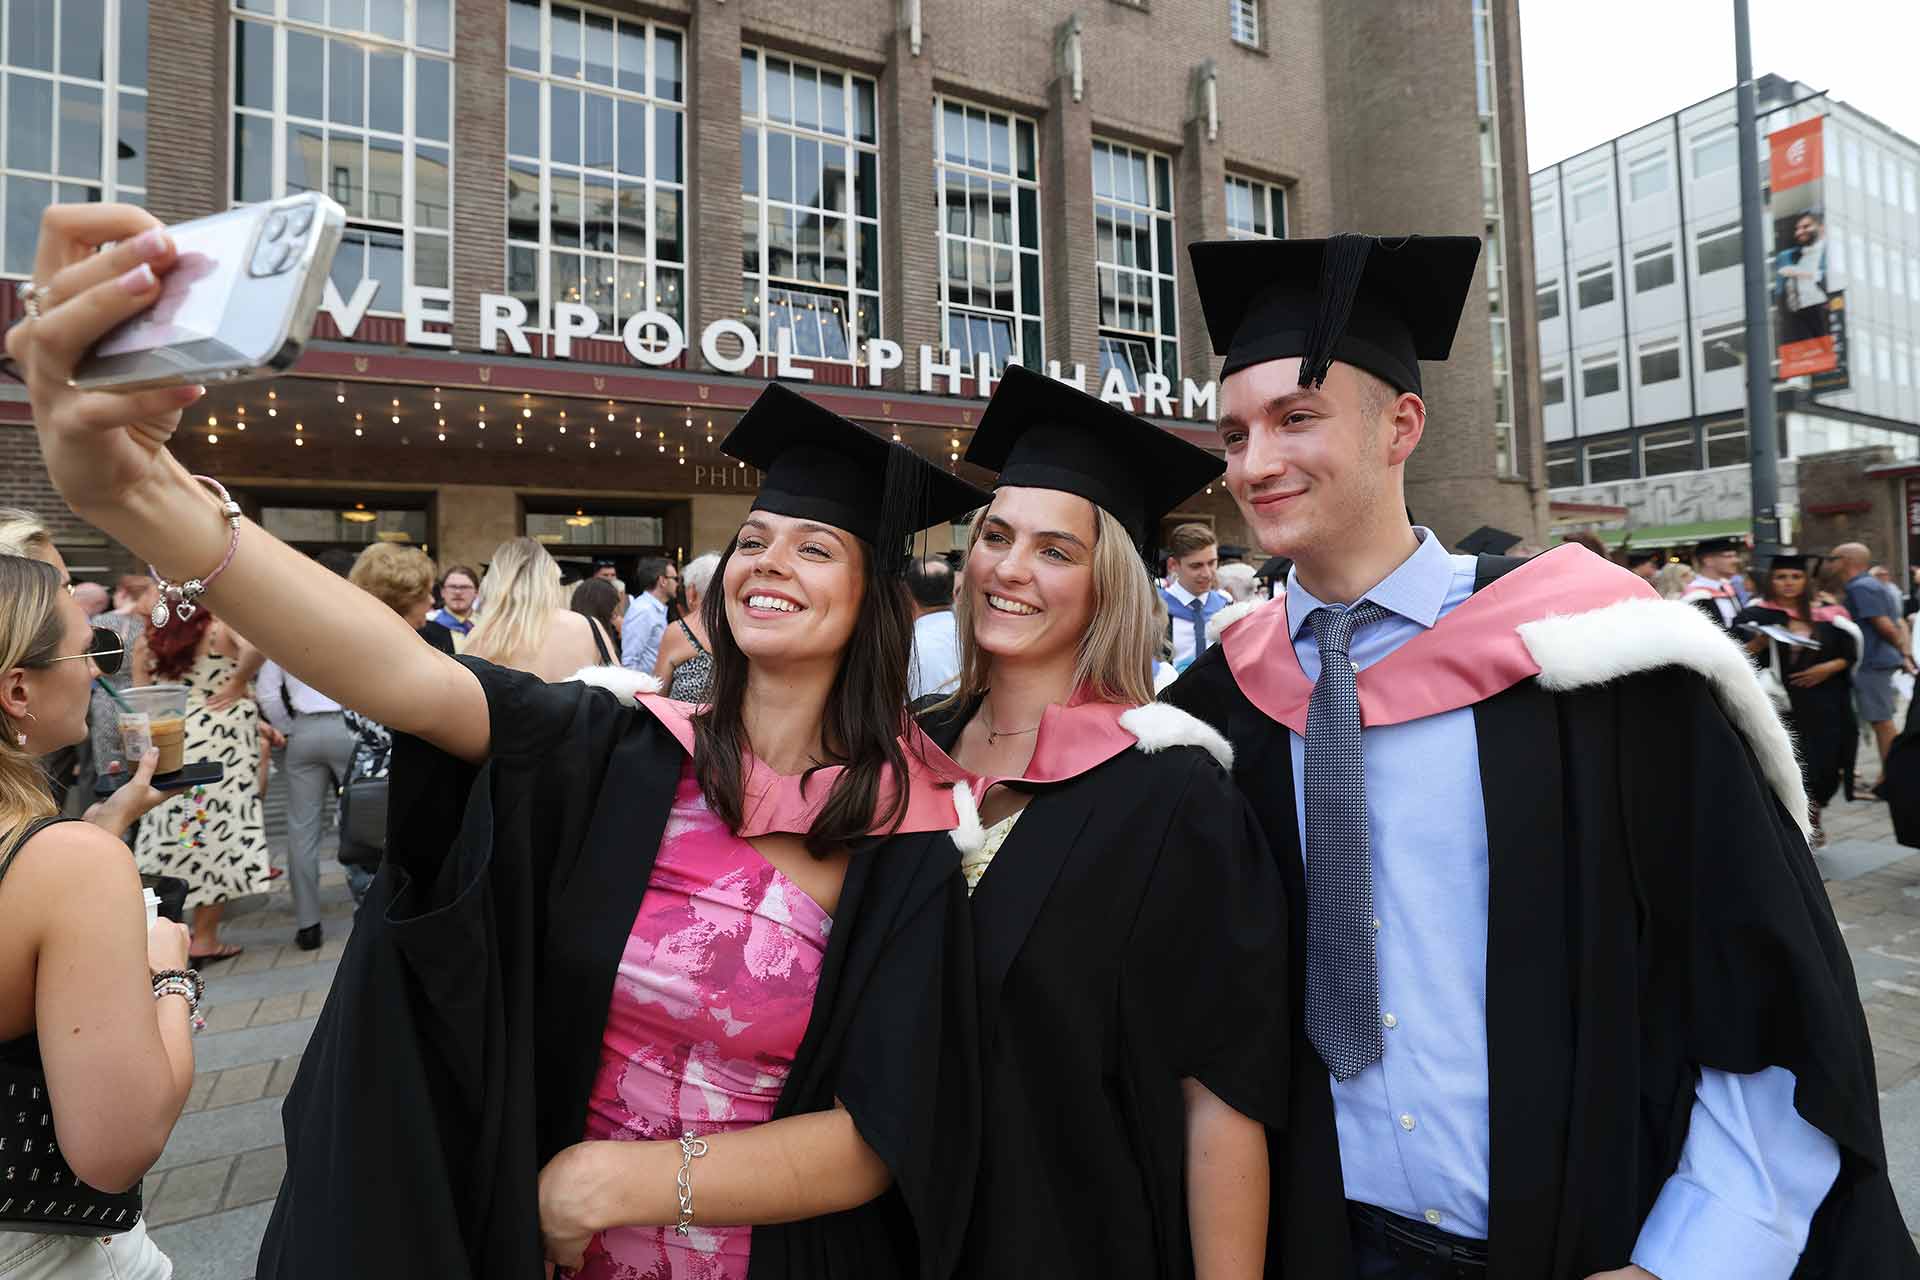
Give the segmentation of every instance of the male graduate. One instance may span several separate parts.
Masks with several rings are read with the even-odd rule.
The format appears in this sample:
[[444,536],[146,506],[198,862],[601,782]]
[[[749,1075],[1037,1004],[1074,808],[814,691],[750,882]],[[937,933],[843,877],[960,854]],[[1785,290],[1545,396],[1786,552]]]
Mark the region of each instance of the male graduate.
[[1733,619],[1745,605],[1739,582],[1741,540],[1733,538],[1714,538],[1701,541],[1695,548],[1696,573],[1682,597],[1685,602],[1700,610],[1724,629],[1731,627]]
[[[1165,697],[1221,728],[1236,749],[1235,769],[1290,882],[1293,1033],[1288,1128],[1276,1159],[1269,1274],[1296,1280],[1445,1276],[1569,1280],[1920,1276],[1887,1179],[1870,1050],[1851,968],[1805,843],[1807,807],[1790,743],[1737,646],[1695,608],[1657,599],[1643,580],[1575,545],[1521,560],[1453,555],[1404,515],[1404,467],[1427,427],[1418,361],[1445,359],[1475,271],[1476,239],[1335,237],[1331,240],[1194,244],[1190,255],[1223,374],[1220,424],[1230,490],[1266,552],[1294,559],[1285,597],[1234,623]],[[1664,799],[1696,791],[1728,799],[1708,812]]]

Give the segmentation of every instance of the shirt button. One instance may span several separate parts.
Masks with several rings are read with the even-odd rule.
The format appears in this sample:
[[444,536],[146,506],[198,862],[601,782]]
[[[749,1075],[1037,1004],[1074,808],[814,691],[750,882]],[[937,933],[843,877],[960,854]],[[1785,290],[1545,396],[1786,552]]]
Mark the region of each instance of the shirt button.
[[1382,1015],[1382,1023],[1385,1028],[1390,1029],[1397,1027],[1397,1018],[1395,1014],[1388,1012]]
[[1372,927],[1375,931],[1379,931],[1381,928],[1381,920],[1377,917],[1372,920]]
[[1442,1213],[1436,1209],[1429,1209],[1425,1211],[1424,1216],[1427,1222],[1432,1225],[1439,1225],[1442,1220]]
[[1399,1122],[1403,1130],[1410,1132],[1414,1130],[1416,1126],[1415,1118],[1409,1113],[1402,1113],[1399,1118]]

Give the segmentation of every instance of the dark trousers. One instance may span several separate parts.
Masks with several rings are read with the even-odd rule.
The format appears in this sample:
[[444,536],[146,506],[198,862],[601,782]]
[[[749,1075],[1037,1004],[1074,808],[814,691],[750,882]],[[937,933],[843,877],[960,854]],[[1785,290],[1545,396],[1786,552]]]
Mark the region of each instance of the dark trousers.
[[1828,336],[1830,331],[1827,306],[1822,304],[1787,312],[1782,340],[1786,342],[1802,341]]
[[[1376,1228],[1380,1210],[1350,1204],[1349,1216],[1356,1280],[1477,1280],[1485,1275],[1484,1242],[1466,1239],[1410,1220],[1393,1218],[1394,1226],[1402,1236],[1403,1246],[1398,1248]],[[1433,1254],[1424,1255],[1404,1246],[1404,1236],[1413,1235],[1430,1244],[1447,1244],[1464,1250],[1476,1261],[1466,1262]]]

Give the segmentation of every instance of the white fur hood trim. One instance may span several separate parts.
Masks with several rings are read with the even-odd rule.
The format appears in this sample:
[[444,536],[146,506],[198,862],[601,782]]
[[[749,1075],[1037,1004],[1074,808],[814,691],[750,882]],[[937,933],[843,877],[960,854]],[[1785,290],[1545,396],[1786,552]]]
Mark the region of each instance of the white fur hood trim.
[[581,669],[568,679],[611,691],[624,704],[629,704],[635,695],[661,693],[661,684],[655,677],[619,666],[593,665]]
[[1229,605],[1216,612],[1208,621],[1206,629],[1206,640],[1210,647],[1218,642],[1220,637],[1229,626],[1256,610],[1266,602],[1258,600],[1252,600]]
[[1809,808],[1791,738],[1761,686],[1743,648],[1695,607],[1680,601],[1631,599],[1576,615],[1551,616],[1518,626],[1517,633],[1540,668],[1539,684],[1550,692],[1565,692],[1672,665],[1684,666],[1706,678],[1721,708],[1754,751],[1765,777],[1804,835],[1810,833]]
[[1150,703],[1127,710],[1119,718],[1119,725],[1134,737],[1140,750],[1151,753],[1173,746],[1193,746],[1203,749],[1218,762],[1222,769],[1231,772],[1234,760],[1233,748],[1225,737],[1212,727],[1191,714],[1165,703]]

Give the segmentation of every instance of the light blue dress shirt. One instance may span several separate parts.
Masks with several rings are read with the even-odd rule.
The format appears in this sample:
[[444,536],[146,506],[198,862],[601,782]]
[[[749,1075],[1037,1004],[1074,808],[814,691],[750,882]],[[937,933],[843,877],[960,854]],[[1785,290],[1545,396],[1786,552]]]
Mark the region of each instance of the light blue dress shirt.
[[[1347,1082],[1331,1081],[1347,1197],[1465,1236],[1486,1237],[1490,1158],[1485,981],[1489,861],[1476,728],[1472,708],[1363,731],[1385,1055],[1382,1060]],[[1678,1169],[1661,1191],[1639,1237],[1632,1261],[1663,1279],[1787,1280],[1804,1246],[1811,1217],[1839,1173],[1835,1142],[1800,1118],[1792,1103],[1794,1077],[1781,1067],[1746,1076],[1704,1069]],[[1390,614],[1354,634],[1349,655],[1360,670],[1380,661],[1466,600],[1473,591],[1476,558],[1448,554],[1427,529],[1415,529],[1420,543],[1413,555],[1365,596]],[[1286,605],[1295,652],[1307,680],[1317,680],[1321,664],[1308,616],[1323,604],[1290,576]],[[1304,849],[1304,739],[1290,734],[1300,846]]]
[[667,605],[649,590],[634,597],[622,622],[622,666],[649,675],[653,672],[668,619]]

